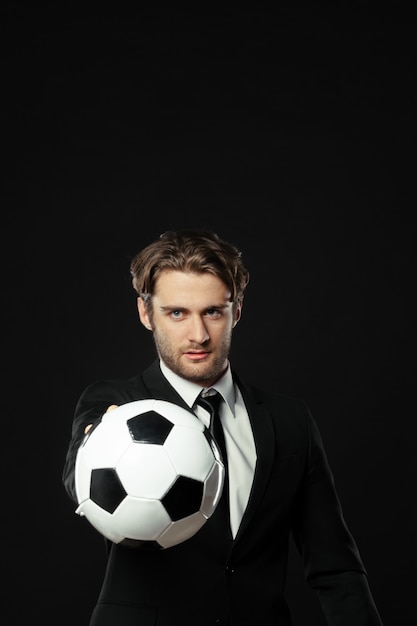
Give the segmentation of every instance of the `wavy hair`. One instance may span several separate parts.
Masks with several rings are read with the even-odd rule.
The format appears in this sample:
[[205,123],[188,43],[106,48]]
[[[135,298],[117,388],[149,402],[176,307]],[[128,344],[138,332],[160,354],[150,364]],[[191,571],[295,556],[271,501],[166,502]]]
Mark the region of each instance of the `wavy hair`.
[[176,231],[170,230],[161,234],[159,238],[140,251],[131,261],[130,272],[134,289],[146,304],[150,303],[155,288],[155,284],[161,272],[169,270],[191,273],[210,273],[216,276],[227,286],[231,293],[230,301],[236,303],[243,300],[245,289],[249,280],[249,273],[243,264],[241,251],[234,245],[220,238],[216,233],[203,230],[182,230]]

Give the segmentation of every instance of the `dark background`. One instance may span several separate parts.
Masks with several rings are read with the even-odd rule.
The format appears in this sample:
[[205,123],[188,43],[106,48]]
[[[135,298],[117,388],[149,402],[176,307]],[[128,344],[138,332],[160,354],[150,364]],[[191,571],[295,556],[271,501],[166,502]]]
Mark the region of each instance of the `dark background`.
[[[416,119],[415,22],[402,3],[333,2],[297,3],[276,10],[131,8],[122,4],[105,9],[73,4],[5,2],[2,9],[3,177],[2,196],[3,308],[3,381],[3,569],[10,587],[5,598],[7,626],[33,622],[86,625],[105,571],[103,541],[78,515],[60,483],[75,402],[88,382],[103,377],[135,375],[154,358],[152,339],[139,324],[129,273],[130,257],[166,229],[198,226],[212,229],[242,248],[251,276],[242,319],[235,331],[232,359],[236,368],[255,383],[304,398],[320,426],[348,523],[358,543],[385,626],[410,626],[415,618],[416,486],[415,407],[410,398],[414,376],[414,244]],[[287,590],[296,626],[324,625],[316,599],[304,583],[298,555],[292,553]]]

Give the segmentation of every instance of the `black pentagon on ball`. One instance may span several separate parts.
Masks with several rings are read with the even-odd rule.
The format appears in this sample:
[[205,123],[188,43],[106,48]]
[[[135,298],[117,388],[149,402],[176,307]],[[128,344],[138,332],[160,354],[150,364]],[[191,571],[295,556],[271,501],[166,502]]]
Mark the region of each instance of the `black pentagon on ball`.
[[175,482],[166,494],[161,500],[162,503],[173,521],[176,521],[191,515],[199,511],[202,501],[204,489],[203,483],[197,480],[182,476],[178,476]]
[[127,424],[132,440],[138,443],[154,444],[163,445],[170,432],[174,426],[173,423],[158,413],[152,410],[133,417],[127,420]]
[[91,470],[90,493],[90,499],[103,509],[112,514],[126,496],[126,492],[114,468],[100,468]]

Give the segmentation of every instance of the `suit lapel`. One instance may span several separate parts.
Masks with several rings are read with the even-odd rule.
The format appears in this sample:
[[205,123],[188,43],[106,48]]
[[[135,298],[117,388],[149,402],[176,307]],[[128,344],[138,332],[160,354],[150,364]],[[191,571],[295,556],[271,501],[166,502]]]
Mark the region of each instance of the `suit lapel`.
[[163,375],[159,365],[159,361],[154,361],[154,363],[143,373],[142,382],[145,386],[147,395],[151,398],[168,401],[176,404],[192,412],[189,406],[171,385]]
[[240,389],[248,411],[254,438],[257,454],[257,458],[253,482],[247,506],[242,519],[236,539],[237,541],[245,531],[257,508],[267,486],[269,477],[272,469],[275,450],[275,434],[270,414],[263,406],[261,399],[259,398],[246,387],[236,380]]

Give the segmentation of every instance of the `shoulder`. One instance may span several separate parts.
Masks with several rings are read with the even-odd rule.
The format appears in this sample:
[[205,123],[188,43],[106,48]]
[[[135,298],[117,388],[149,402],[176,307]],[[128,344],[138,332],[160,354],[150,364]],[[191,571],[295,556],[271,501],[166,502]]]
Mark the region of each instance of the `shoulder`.
[[88,402],[96,403],[101,402],[113,404],[120,404],[146,397],[145,389],[141,383],[141,376],[137,376],[127,379],[105,379],[92,382],[85,388],[81,394],[79,402],[83,403]]
[[271,391],[249,383],[236,376],[235,381],[239,388],[247,406],[257,411],[259,418],[263,414],[266,419],[271,419],[274,424],[274,428],[282,434],[289,434],[310,437],[312,426],[314,429],[314,421],[308,406],[303,398],[283,393],[273,390]]
[[310,413],[306,403],[303,398],[283,393],[276,390],[269,390],[249,383],[234,373],[233,377],[236,384],[237,384],[243,395],[250,398],[252,402],[263,405],[274,412],[278,410],[292,413],[298,413],[305,416]]
[[153,373],[158,372],[157,364],[152,364],[148,369],[141,373],[128,378],[111,378],[94,381],[88,384],[81,394],[79,402],[83,403],[87,401],[95,403],[102,401],[112,404],[120,404],[144,398],[151,397],[147,381],[148,377],[157,376]]

